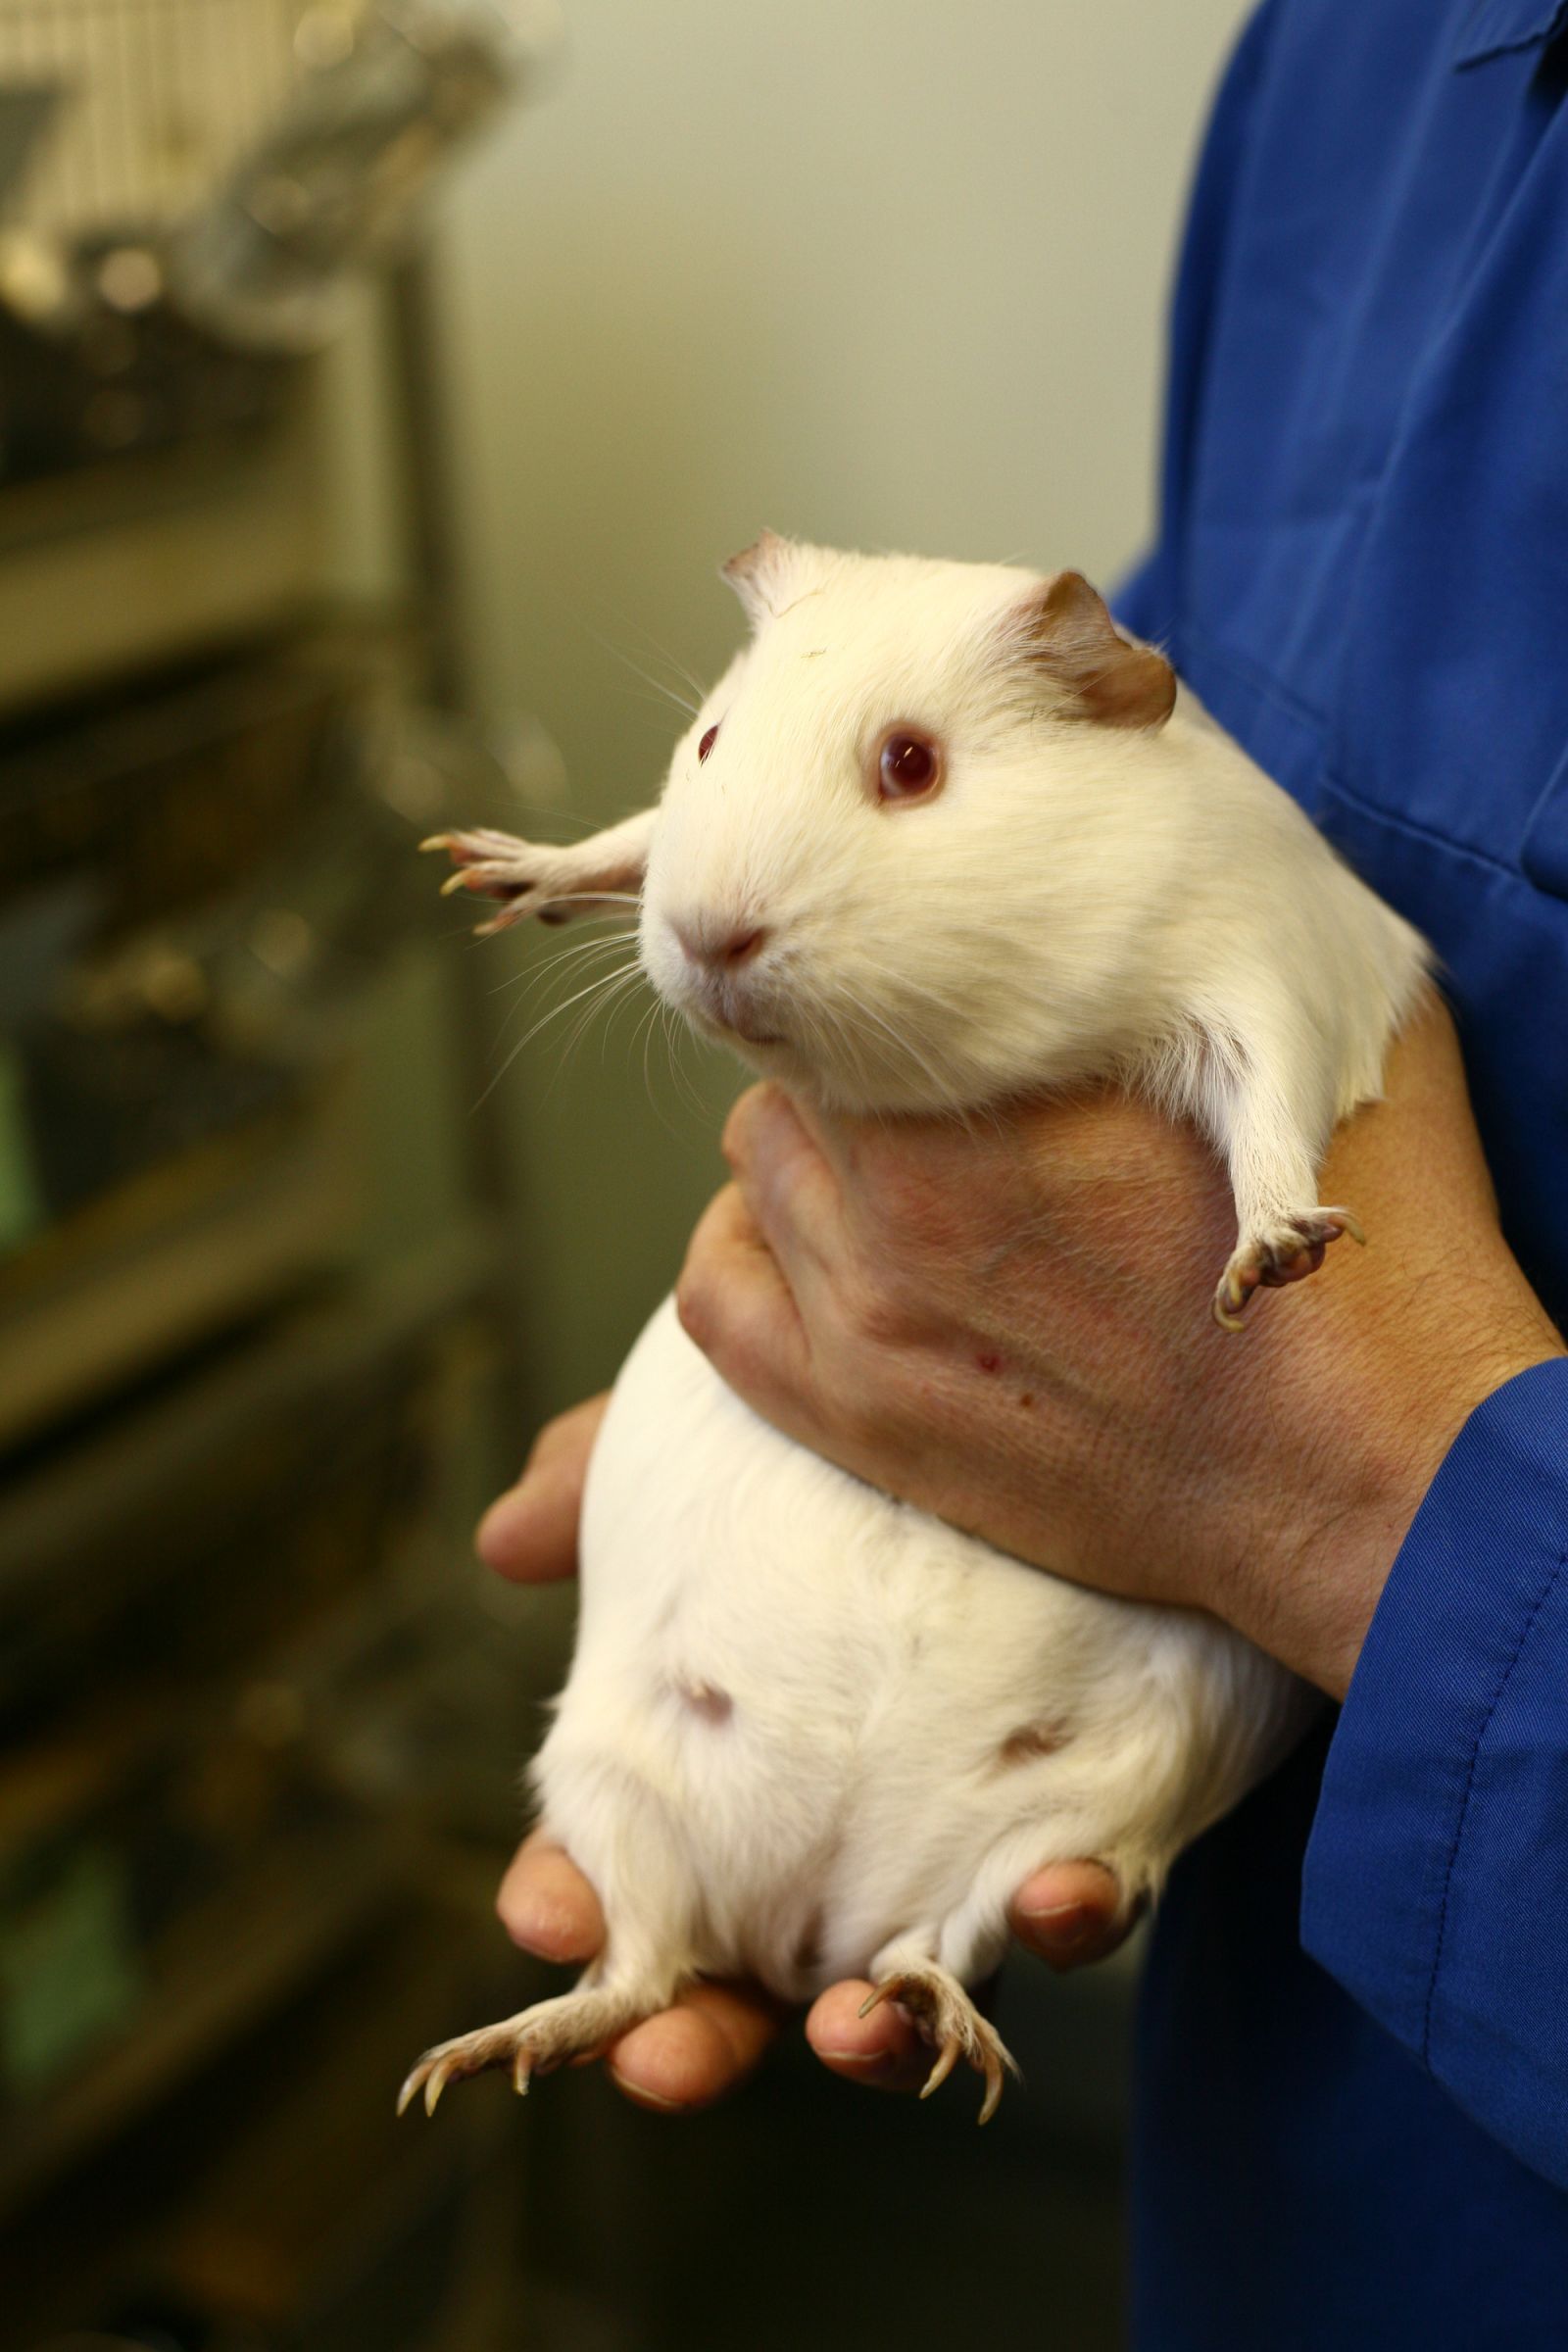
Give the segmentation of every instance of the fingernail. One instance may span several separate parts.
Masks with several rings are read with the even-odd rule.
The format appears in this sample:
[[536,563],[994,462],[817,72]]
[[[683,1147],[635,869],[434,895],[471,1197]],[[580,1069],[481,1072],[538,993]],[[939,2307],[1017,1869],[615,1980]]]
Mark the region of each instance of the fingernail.
[[1102,1923],[1100,1914],[1078,1901],[1037,1908],[1022,1907],[1019,1916],[1033,1928],[1047,1932],[1053,1944],[1061,1949],[1073,1949],[1098,1933]]
[[895,2063],[895,2053],[888,2049],[868,2051],[862,2049],[819,2048],[816,2053],[821,2062],[839,2065],[852,2065],[866,2071],[881,2071]]
[[637,2104],[671,2113],[684,2111],[684,2103],[667,2097],[630,2081],[612,2067],[610,2071],[612,2080],[620,2090]]
[[524,1913],[514,1917],[502,1912],[502,1923],[511,1940],[520,1949],[534,1957],[558,1965],[583,1964],[596,1955],[575,1920],[553,1917],[534,1903]]
[[1077,1898],[1068,1901],[1043,1905],[1031,1903],[1019,1903],[1019,1915],[1034,1922],[1065,1922],[1074,1918],[1082,1919],[1088,1916],[1085,1905]]

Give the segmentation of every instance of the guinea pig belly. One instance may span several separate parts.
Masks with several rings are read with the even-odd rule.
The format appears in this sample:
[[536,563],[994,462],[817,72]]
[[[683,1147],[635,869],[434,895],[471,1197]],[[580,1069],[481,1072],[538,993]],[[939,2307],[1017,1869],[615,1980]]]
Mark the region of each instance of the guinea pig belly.
[[754,1973],[786,1997],[804,1997],[845,1974],[860,1974],[891,1939],[918,1929],[955,1974],[969,1980],[996,1964],[1010,1892],[1040,1863],[1096,1853],[1122,1875],[1129,1900],[1156,1887],[1177,1851],[1258,1776],[1290,1706],[1291,1679],[1213,1624],[1108,1599],[1018,1562],[865,1486],[783,1438],[730,1394],[664,1305],[628,1358],[596,1447],[584,1508],[582,1612],[573,1669],[536,1771],[548,1823],[603,1890],[635,1875],[634,1813],[690,1874],[682,1910],[693,1971]]
[[623,1367],[592,1461],[581,1533],[581,1611],[572,1670],[535,1772],[547,1822],[592,1877],[608,1833],[605,1792],[612,1770],[664,1810],[693,1865],[700,1968],[715,1972],[745,1968],[788,1994],[800,1989],[800,1956],[819,1937],[821,1901],[860,1752],[868,1684],[885,1678],[889,1633],[875,1579],[899,1506],[784,1439],[738,1401],[686,1337],[668,1301],[655,1316]]

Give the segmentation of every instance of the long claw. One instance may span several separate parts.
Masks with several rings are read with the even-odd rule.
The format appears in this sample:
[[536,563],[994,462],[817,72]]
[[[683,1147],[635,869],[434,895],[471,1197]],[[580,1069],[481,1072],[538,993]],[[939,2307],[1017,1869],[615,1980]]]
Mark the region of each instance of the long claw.
[[445,851],[451,847],[452,836],[445,833],[439,833],[423,839],[418,846],[419,854],[425,854]]
[[421,2060],[412,2071],[401,2087],[396,2104],[396,2114],[400,2117],[407,2111],[423,2078],[423,2064]]
[[525,2095],[529,2088],[533,2064],[531,2052],[524,2045],[517,2050],[513,2070],[513,2086],[517,2095]]
[[922,2100],[932,2095],[949,2078],[960,2053],[960,2042],[956,2036],[951,2036],[945,2041],[929,2076],[919,2094]]
[[868,1994],[858,2013],[863,2019],[885,1999],[895,2000],[911,2017],[923,2038],[937,2055],[919,2096],[929,2099],[949,2079],[960,2059],[964,2059],[986,2082],[981,2121],[988,2121],[995,2112],[1004,2083],[1004,2069],[1017,2070],[992,2026],[977,2013],[969,1996],[950,1974],[933,1963],[893,1972]]
[[427,2117],[433,2116],[440,2098],[452,2076],[453,2068],[450,2060],[441,2060],[433,2067],[424,2086],[424,2106]]
[[460,866],[440,884],[440,896],[447,897],[468,887],[469,871],[467,867]]
[[1345,1207],[1336,1206],[1325,1213],[1335,1219],[1342,1230],[1359,1247],[1365,1248],[1367,1244],[1365,1232],[1356,1217]]

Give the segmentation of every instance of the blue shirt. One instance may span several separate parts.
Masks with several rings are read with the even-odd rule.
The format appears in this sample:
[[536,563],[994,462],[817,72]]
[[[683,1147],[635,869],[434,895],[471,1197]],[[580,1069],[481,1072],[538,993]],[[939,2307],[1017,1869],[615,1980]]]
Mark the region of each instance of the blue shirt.
[[[1437,944],[1510,1243],[1554,1318],[1568,1315],[1568,0],[1267,0],[1223,82],[1195,190],[1175,305],[1160,539],[1120,604],[1131,626],[1161,641],[1213,712],[1305,807],[1355,866]],[[1141,2352],[1563,2352],[1568,2319],[1568,1365],[1551,1363],[1514,1381],[1474,1414],[1432,1488],[1393,1572],[1340,1719],[1183,1860],[1158,1920],[1143,2007],[1135,2188],[1135,2340]]]

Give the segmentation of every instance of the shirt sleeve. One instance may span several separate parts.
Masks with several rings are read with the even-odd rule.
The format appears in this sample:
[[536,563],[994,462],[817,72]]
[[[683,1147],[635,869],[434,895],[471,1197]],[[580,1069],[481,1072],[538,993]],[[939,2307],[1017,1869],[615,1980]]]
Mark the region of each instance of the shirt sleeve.
[[1535,2170],[1568,2188],[1568,1360],[1554,1360],[1514,1378],[1474,1412],[1448,1454],[1403,1544],[1371,1625],[1331,1747],[1303,1873],[1302,1938],[1307,1950],[1440,2081],[1463,2109]]

